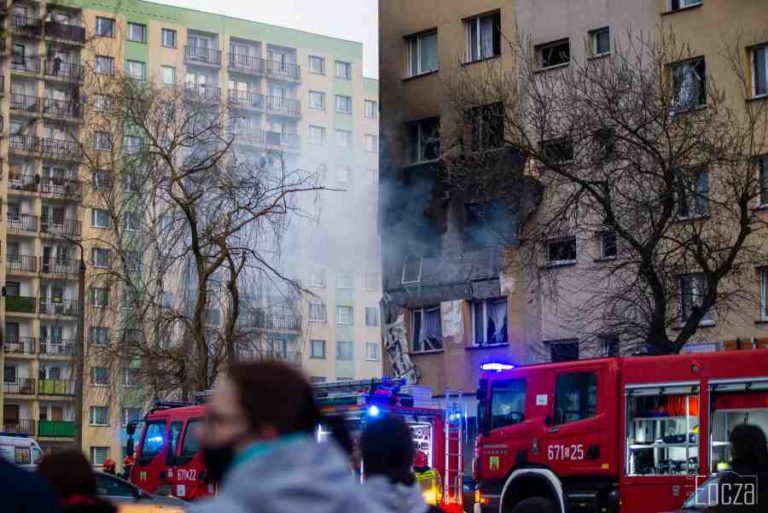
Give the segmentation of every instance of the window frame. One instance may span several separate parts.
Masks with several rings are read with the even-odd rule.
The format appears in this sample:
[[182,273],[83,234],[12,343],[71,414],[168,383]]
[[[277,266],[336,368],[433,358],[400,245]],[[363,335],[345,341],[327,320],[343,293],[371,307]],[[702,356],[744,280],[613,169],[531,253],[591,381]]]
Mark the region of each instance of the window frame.
[[[708,81],[706,60],[704,56],[697,56],[687,59],[674,62],[669,64],[669,77],[672,88],[672,102],[671,111],[678,114],[694,111],[698,109],[706,107],[708,99],[707,94],[707,85]],[[679,84],[675,83],[678,79],[677,72],[678,69],[693,65],[694,74],[699,63],[703,66],[703,75],[699,77],[700,87],[699,96],[692,105],[681,106],[681,94],[683,87],[685,78],[683,76]]]
[[[335,72],[334,74],[335,78],[345,80],[352,80],[352,63],[348,61],[335,60]],[[344,74],[339,74],[340,65],[342,70],[344,70]]]
[[352,98],[351,96],[336,94],[335,97],[335,112],[340,114],[351,115],[352,113]]
[[[101,16],[97,16],[95,20],[94,35],[99,37],[103,37],[114,38],[115,36],[116,22],[115,18],[110,18]],[[103,28],[103,22],[108,22],[107,26],[109,27],[108,33],[104,33],[100,31],[100,28]]]
[[[352,149],[354,145],[353,142],[353,135],[352,131],[344,129],[340,129],[336,128],[335,131],[335,145],[337,148],[348,149]],[[339,136],[344,134],[344,138],[346,142],[345,145],[339,145]]]
[[[308,55],[308,67],[309,73],[319,75],[326,75],[326,64],[325,66],[326,61],[325,57],[314,55]],[[312,64],[313,60],[320,63],[320,70],[318,71],[313,70]]]
[[[437,305],[423,306],[419,308],[413,308],[408,311],[409,333],[409,346],[412,353],[417,354],[426,354],[444,351],[444,339],[442,331],[442,312],[440,304]],[[421,341],[417,339],[418,335],[420,328],[424,321],[424,317],[425,313],[432,313],[437,311],[440,321],[440,327],[439,348],[424,349]],[[417,315],[419,319],[418,325],[419,329],[416,329],[416,319]],[[433,337],[428,337],[433,340],[437,340]],[[421,346],[418,348],[416,347],[417,343]]]
[[[309,143],[318,146],[322,146],[326,144],[326,127],[317,125],[309,125]],[[313,132],[320,134],[320,141],[315,141],[313,137]]]
[[[465,39],[465,57],[464,64],[470,64],[500,57],[501,55],[501,14],[499,10],[494,11],[477,15],[464,19]],[[493,18],[492,29],[491,55],[483,55],[481,42],[482,40],[481,30],[482,26],[482,20],[487,18]],[[478,41],[472,42],[472,26],[475,25],[475,33]],[[472,58],[473,50],[478,57]]]
[[[538,71],[546,71],[568,66],[573,62],[573,53],[571,47],[571,42],[569,37],[567,37],[540,44],[535,46],[535,51],[538,63]],[[564,44],[567,45],[568,51],[568,57],[566,61],[545,65],[545,60],[544,56],[546,50],[555,48]],[[552,56],[550,56],[548,60],[552,60]]]
[[[617,258],[619,253],[619,249],[618,238],[617,234],[615,230],[603,230],[598,233],[600,245],[600,260],[611,260]],[[606,249],[606,237],[611,237],[612,235],[613,253],[611,254],[607,254]]]
[[[405,37],[406,43],[406,78],[415,78],[432,74],[439,71],[439,47],[438,30],[436,28],[409,35]],[[432,36],[436,38],[435,48],[436,52],[435,58],[436,66],[434,69],[423,69],[422,64],[422,40]],[[415,45],[416,62],[413,61],[414,50],[413,45]]]
[[[368,327],[376,327],[380,326],[380,316],[378,307],[371,307],[365,306],[365,325]],[[373,323],[369,323],[369,313],[373,312]]]
[[[680,170],[676,194],[676,215],[678,220],[683,221],[707,218],[711,213],[710,207],[711,191],[710,175],[709,169],[704,167],[687,170]],[[706,189],[702,188],[701,176],[706,176]],[[683,207],[686,209],[683,213]]]
[[[409,135],[408,138],[409,149],[408,153],[409,163],[415,165],[439,161],[442,149],[442,141],[440,131],[440,116],[434,116],[410,122],[407,123]],[[436,145],[436,156],[431,159],[423,158],[428,154],[435,151]],[[430,152],[426,151],[430,148]],[[417,156],[416,160],[413,156]]]
[[[321,301],[309,302],[308,313],[308,318],[309,322],[327,323],[327,305]],[[313,308],[319,308],[318,312],[322,312],[323,315],[320,317],[313,317]]]
[[[485,347],[504,346],[509,344],[509,325],[510,321],[509,308],[509,299],[505,296],[480,299],[470,301],[470,310],[472,337],[472,347]],[[489,316],[488,309],[490,303],[500,302],[505,301],[506,307],[505,312],[506,328],[504,334],[507,342],[494,342],[487,340],[489,324]],[[480,341],[477,340],[477,307],[482,303],[482,330],[484,340]]]
[[[310,90],[308,94],[308,105],[310,109],[317,110],[326,111],[326,93],[322,91]],[[313,98],[320,98],[319,106],[313,103]]]
[[[580,358],[581,345],[579,339],[575,338],[571,338],[569,339],[562,339],[548,340],[543,342],[549,349],[549,359],[551,363],[574,361],[578,361]],[[575,349],[576,358],[554,358],[553,348],[556,346],[567,346]]]
[[[703,5],[703,0],[667,0],[667,6],[668,12],[677,12],[682,11],[693,8],[699,7]],[[675,8],[674,3],[679,1],[679,5]],[[687,5],[682,5],[688,2],[692,2]]]
[[[128,41],[147,44],[147,25],[142,23],[134,22],[126,22],[126,40]],[[134,39],[131,37],[132,33],[132,28],[134,28],[138,26],[141,30],[141,38],[137,39]]]
[[[91,287],[90,290],[89,305],[93,308],[109,308],[110,304],[110,298],[109,289],[102,287]],[[101,298],[105,300],[103,303],[97,300]]]
[[[336,324],[343,325],[354,325],[354,307],[350,305],[336,305]],[[343,322],[342,319],[342,314],[341,316],[342,311],[348,311],[349,315],[348,322]]]
[[[694,298],[702,296],[706,294],[706,275],[702,272],[691,272],[679,276],[678,280],[679,284],[680,302],[680,324],[685,323],[690,316]],[[716,325],[716,313],[714,309],[710,309],[704,315],[699,323],[700,327],[707,327]],[[700,291],[692,285],[699,285],[702,291]],[[690,296],[690,305],[688,300]],[[698,279],[702,280],[697,283]]]
[[[177,83],[177,75],[175,66],[165,65],[161,65],[161,76],[162,84],[168,86],[175,86]],[[166,80],[166,72],[171,71],[172,81],[168,82]]]
[[[381,356],[380,345],[375,342],[366,342],[366,361],[381,361]],[[372,356],[370,349],[375,347],[374,356]]]
[[[92,208],[91,211],[91,226],[95,228],[106,229],[111,228],[111,218],[109,215],[109,211],[104,209]],[[107,221],[106,225],[97,224],[96,222],[99,218],[99,213],[106,213],[106,217]]]
[[[753,99],[768,98],[768,42],[752,46],[749,50],[750,52],[751,82],[751,93]],[[765,83],[763,84],[764,92],[760,93],[757,92],[757,63],[756,56],[757,52],[764,52],[763,62],[764,60],[764,67],[763,74]]]
[[[165,48],[173,48],[173,49],[177,48],[178,43],[177,36],[177,30],[168,28],[161,28],[161,36],[160,38],[161,46]],[[172,41],[172,45],[166,45],[166,35],[171,35]]]
[[[115,72],[115,59],[113,56],[105,55],[94,55],[94,72],[97,74],[113,76]],[[101,62],[110,64],[107,71],[103,70],[99,64]]]
[[[336,342],[336,361],[354,361],[354,341],[338,340]],[[349,348],[349,353],[348,358],[346,357],[342,358],[342,355],[347,352],[341,350],[342,347]]]
[[[377,101],[373,100],[364,99],[364,117],[372,119],[377,117]],[[370,115],[368,114],[370,109]]]
[[[95,405],[90,407],[89,412],[89,425],[99,427],[106,427],[110,426],[109,410],[109,406],[99,406]],[[96,415],[94,414],[98,411],[106,411],[106,418],[105,422],[101,423],[97,422]]]
[[[310,359],[326,360],[327,356],[327,341],[323,339],[310,339]],[[316,343],[320,343],[316,345],[322,348],[321,352],[315,353]]]
[[[592,58],[598,58],[607,56],[611,54],[613,50],[613,47],[611,39],[611,33],[610,26],[605,26],[589,31],[590,41],[590,54]],[[599,37],[604,34],[607,34],[608,38],[608,51],[600,52],[598,47],[599,43]]]
[[[561,237],[553,238],[546,241],[546,252],[545,257],[546,261],[546,265],[551,267],[558,266],[573,265],[578,262],[578,241],[576,235],[567,235]],[[573,251],[574,257],[571,259],[551,259],[551,251],[550,249],[553,244],[564,243],[566,242],[570,245],[573,242]]]
[[364,134],[364,148],[367,153],[374,153],[372,154],[378,153],[377,137],[373,134]]
[[[105,269],[109,268],[111,263],[112,257],[111,251],[109,248],[93,247],[91,249],[91,263],[92,267],[96,268]],[[97,258],[97,255],[99,255],[104,258]]]
[[[90,386],[105,387],[109,385],[110,376],[109,367],[91,366]],[[98,370],[103,371],[103,376],[101,376],[105,378],[102,382],[96,379],[99,375],[96,371]]]
[[[135,80],[146,81],[147,77],[147,65],[145,61],[138,60],[132,59],[126,59],[126,66],[127,76]],[[131,69],[137,65],[140,71],[140,76],[134,76]]]

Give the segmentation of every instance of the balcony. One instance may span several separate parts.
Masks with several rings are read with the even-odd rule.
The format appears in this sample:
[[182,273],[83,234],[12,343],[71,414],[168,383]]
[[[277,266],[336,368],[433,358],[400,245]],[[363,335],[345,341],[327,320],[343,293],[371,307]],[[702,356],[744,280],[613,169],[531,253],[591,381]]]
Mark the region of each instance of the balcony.
[[71,357],[74,353],[74,341],[68,340],[51,340],[43,339],[40,344],[40,354],[50,356]]
[[80,198],[82,191],[81,183],[77,180],[57,178],[55,177],[42,177],[40,184],[40,189],[41,193],[56,197],[76,200]]
[[78,142],[70,139],[48,138],[40,138],[40,148],[44,157],[79,161],[82,156],[81,148]]
[[75,389],[75,382],[71,380],[49,379],[40,379],[38,382],[38,393],[42,395],[57,396],[73,396]]
[[39,139],[35,136],[23,134],[14,134],[9,137],[9,147],[11,151],[27,153],[33,153],[39,151]]
[[55,298],[41,298],[39,305],[39,313],[42,315],[67,316],[77,317],[78,313],[78,302],[75,300]]
[[32,115],[40,115],[41,103],[40,98],[34,96],[15,93],[11,93],[10,98],[9,106],[12,111],[16,111],[18,113],[24,113]]
[[11,312],[31,314],[36,314],[36,306],[37,298],[29,296],[5,296],[5,307],[7,312]]
[[41,438],[74,438],[75,430],[75,423],[71,421],[51,420],[40,420],[38,423],[38,430],[37,435]]
[[294,99],[285,98],[278,96],[272,96],[268,98],[267,107],[267,113],[272,114],[296,118],[301,117],[301,101]]
[[57,22],[55,21],[45,21],[45,37],[55,39],[66,42],[74,43],[80,45],[84,45],[86,36],[85,28],[81,26]]
[[41,70],[41,58],[34,56],[25,56],[15,55],[11,57],[10,67],[12,71],[24,73],[39,74]]
[[81,82],[84,78],[84,67],[78,63],[64,61],[60,59],[46,59],[44,62],[44,77],[52,79],[60,79],[69,82]]
[[265,96],[261,94],[234,90],[230,89],[228,92],[228,97],[231,108],[232,107],[262,111],[265,109]]
[[35,395],[35,379],[31,378],[18,378],[11,381],[4,381],[3,386],[4,392],[7,394]]
[[253,312],[251,319],[253,327],[268,330],[300,331],[301,327],[301,317],[296,314],[283,314],[283,315],[258,310]]
[[222,54],[221,50],[212,49],[188,45],[185,45],[185,51],[184,55],[185,59],[185,64],[199,64],[218,67],[221,65],[221,58]]
[[294,365],[301,365],[301,359],[302,355],[301,352],[264,349],[255,349],[253,352],[256,359],[263,360],[276,360],[288,363]]
[[38,182],[37,175],[30,173],[23,173],[9,172],[9,189],[28,192],[36,192],[38,189]]
[[300,73],[300,66],[295,64],[276,61],[266,60],[266,74],[271,78],[284,81],[293,82],[300,82],[301,78]]
[[3,419],[3,432],[13,434],[32,436],[35,436],[35,421],[30,419]]
[[49,98],[44,98],[44,104],[43,113],[49,116],[60,118],[64,118],[81,119],[83,115],[83,105],[80,101],[65,100],[61,100]]
[[258,57],[229,53],[228,71],[235,72],[249,75],[258,76],[265,74],[266,62],[264,59]]
[[7,227],[9,231],[22,232],[26,232],[37,233],[38,221],[37,216],[21,214],[14,217],[8,217],[7,222]]
[[9,254],[7,260],[7,270],[10,272],[37,272],[37,257],[30,255]]
[[4,351],[6,354],[27,355],[31,355],[35,354],[37,345],[35,338],[29,337],[8,337],[4,342]]
[[79,272],[79,260],[46,259],[42,259],[40,263],[40,269],[43,274],[56,274],[77,276]]
[[53,235],[58,235],[68,237],[80,237],[82,230],[80,221],[72,219],[41,219],[41,232]]
[[12,14],[10,24],[11,32],[17,34],[30,37],[37,37],[41,36],[42,23],[41,19],[35,17],[16,14]]
[[221,88],[207,85],[187,83],[185,86],[185,91],[187,99],[208,102],[221,102]]
[[248,129],[244,130],[236,130],[233,135],[236,143],[242,143],[264,147],[271,149],[281,150],[288,149],[296,149],[300,148],[300,136],[297,134],[285,134],[280,132],[257,129]]

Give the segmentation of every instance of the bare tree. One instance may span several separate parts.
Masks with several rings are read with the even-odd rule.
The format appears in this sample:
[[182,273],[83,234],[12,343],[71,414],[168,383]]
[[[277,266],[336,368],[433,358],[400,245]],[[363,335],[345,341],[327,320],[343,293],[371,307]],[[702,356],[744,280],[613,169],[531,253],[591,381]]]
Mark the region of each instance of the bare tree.
[[[719,314],[738,315],[740,301],[754,298],[754,266],[760,261],[759,242],[765,233],[765,223],[756,208],[759,189],[756,157],[766,152],[766,108],[764,102],[745,102],[749,89],[740,54],[722,53],[734,74],[720,79],[738,79],[742,94],[726,96],[705,68],[705,62],[664,32],[654,38],[629,34],[625,44],[604,57],[557,66],[566,56],[539,52],[525,38],[509,42],[516,67],[511,72],[494,63],[462,70],[448,86],[451,118],[442,136],[454,145],[446,152],[448,189],[487,202],[496,198],[513,204],[520,199],[521,179],[506,167],[487,163],[481,157],[489,147],[512,146],[525,159],[525,180],[535,179],[545,188],[540,205],[520,230],[520,256],[532,289],[551,302],[565,303],[559,311],[562,323],[583,339],[595,339],[608,334],[621,336],[624,351],[677,352]],[[578,259],[578,268],[564,268]]]

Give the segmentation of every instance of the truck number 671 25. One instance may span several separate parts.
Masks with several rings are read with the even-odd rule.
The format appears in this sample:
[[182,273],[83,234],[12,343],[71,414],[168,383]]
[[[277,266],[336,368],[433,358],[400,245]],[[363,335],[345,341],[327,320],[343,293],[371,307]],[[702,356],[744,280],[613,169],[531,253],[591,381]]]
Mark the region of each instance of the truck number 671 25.
[[573,444],[569,445],[557,444],[548,445],[547,452],[547,456],[549,460],[584,460],[584,453],[583,444]]

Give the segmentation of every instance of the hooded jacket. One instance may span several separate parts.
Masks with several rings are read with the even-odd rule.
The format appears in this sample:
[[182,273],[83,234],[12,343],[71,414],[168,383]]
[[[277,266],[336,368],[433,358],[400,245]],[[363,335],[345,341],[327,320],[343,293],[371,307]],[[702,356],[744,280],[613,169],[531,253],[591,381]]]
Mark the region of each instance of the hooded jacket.
[[423,499],[420,488],[417,484],[407,485],[400,483],[393,483],[388,477],[382,476],[371,476],[366,479],[363,486],[366,495],[387,511],[391,513],[426,513],[430,508]]
[[237,464],[229,470],[220,487],[218,496],[214,499],[192,505],[189,509],[190,513],[297,513],[301,512],[324,513],[389,513],[364,495],[362,488],[356,481],[348,465],[344,453],[333,442],[319,443],[308,436],[283,443]]

